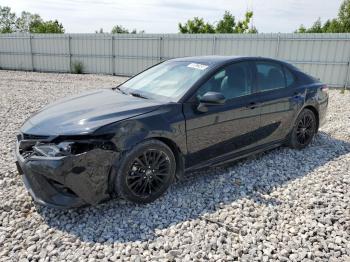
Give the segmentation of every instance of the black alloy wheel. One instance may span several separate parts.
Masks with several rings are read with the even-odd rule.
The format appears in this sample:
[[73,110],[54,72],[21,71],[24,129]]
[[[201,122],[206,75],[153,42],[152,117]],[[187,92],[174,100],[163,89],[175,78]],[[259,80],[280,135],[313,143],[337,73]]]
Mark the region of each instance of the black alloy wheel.
[[309,115],[311,114],[304,114],[301,119],[299,119],[296,132],[297,134],[297,138],[298,142],[302,145],[308,144],[312,137],[314,133],[314,127],[313,118]]
[[299,115],[296,120],[295,124],[289,139],[289,146],[293,148],[300,149],[305,148],[312,140],[317,130],[317,124],[316,119],[314,114],[311,110],[307,109],[304,109]]
[[120,166],[117,171],[117,175],[115,181],[115,190],[118,195],[125,199],[138,203],[148,203],[153,201],[163,194],[167,189],[175,178],[176,164],[175,156],[172,151],[167,145],[160,141],[151,139],[153,140],[147,140],[137,145],[129,152],[125,153],[120,161]]
[[148,197],[154,193],[157,193],[162,187],[170,175],[170,160],[168,156],[162,151],[154,149],[149,149],[142,154],[136,157],[128,173],[127,178],[127,185],[129,189],[136,195],[142,197]]

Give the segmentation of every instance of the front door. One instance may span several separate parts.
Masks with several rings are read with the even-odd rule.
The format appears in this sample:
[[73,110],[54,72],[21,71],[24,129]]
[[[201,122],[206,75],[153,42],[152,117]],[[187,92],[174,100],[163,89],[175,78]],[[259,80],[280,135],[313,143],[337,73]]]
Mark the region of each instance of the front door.
[[[196,102],[189,102],[184,104],[184,113],[186,121],[188,156],[186,160],[186,167],[190,167],[218,157],[224,156],[237,151],[254,147],[259,139],[260,109],[256,104],[258,98],[254,87],[253,66],[251,62],[239,62],[227,66],[223,68],[216,73],[203,85],[196,92]],[[209,91],[220,92],[226,97],[226,101],[223,105],[208,106],[208,111],[204,113],[197,110],[200,97]]]

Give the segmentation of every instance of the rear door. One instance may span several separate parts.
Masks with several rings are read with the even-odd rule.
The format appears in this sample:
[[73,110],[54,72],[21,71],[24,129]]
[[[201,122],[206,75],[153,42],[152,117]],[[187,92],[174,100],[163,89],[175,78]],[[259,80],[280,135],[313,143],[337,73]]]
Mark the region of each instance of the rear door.
[[289,131],[290,127],[296,108],[294,105],[295,99],[293,99],[303,94],[297,94],[295,86],[296,82],[295,78],[291,72],[280,63],[268,60],[259,60],[255,62],[257,78],[257,87],[259,94],[259,99],[261,111],[261,125],[260,129],[263,139],[259,140],[259,145],[281,140],[285,138]]
[[[197,90],[193,100],[184,104],[184,114],[186,119],[187,145],[189,153],[186,163],[187,167],[195,165],[217,157],[221,157],[237,151],[256,146],[258,139],[258,131],[260,123],[260,109],[255,104],[257,97],[254,85],[254,65],[250,62],[239,62],[227,66],[223,68],[216,73],[204,84]],[[204,113],[197,110],[200,97],[209,91],[220,92],[226,97],[226,102],[222,105],[208,106],[208,111]]]

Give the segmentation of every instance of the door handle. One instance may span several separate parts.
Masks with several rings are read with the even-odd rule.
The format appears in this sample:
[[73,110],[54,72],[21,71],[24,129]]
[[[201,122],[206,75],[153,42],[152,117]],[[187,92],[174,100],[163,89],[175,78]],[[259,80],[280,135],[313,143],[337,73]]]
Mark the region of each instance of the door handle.
[[257,107],[259,103],[255,102],[251,102],[245,107],[251,109],[255,109]]

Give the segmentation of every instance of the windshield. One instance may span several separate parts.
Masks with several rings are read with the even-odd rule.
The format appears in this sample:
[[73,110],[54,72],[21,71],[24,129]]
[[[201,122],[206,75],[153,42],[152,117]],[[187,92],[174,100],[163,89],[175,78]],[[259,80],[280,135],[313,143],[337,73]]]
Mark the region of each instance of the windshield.
[[208,71],[208,65],[203,63],[197,63],[180,61],[168,61],[155,66],[141,73],[122,84],[119,88],[123,91],[132,95],[147,98],[164,99],[170,101],[177,102],[196,81]]

